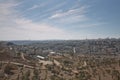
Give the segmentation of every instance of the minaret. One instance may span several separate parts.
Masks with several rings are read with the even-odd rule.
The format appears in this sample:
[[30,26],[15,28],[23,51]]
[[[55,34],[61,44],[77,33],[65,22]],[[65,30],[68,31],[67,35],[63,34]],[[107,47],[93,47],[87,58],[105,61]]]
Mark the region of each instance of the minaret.
[[83,66],[86,67],[87,65],[86,61],[85,60]]
[[85,42],[86,40],[85,46],[86,44],[86,50],[87,52],[85,53],[89,53],[89,46],[88,48],[89,44],[88,39],[86,35],[86,39]]
[[74,55],[76,52],[76,50],[74,46],[73,49]]

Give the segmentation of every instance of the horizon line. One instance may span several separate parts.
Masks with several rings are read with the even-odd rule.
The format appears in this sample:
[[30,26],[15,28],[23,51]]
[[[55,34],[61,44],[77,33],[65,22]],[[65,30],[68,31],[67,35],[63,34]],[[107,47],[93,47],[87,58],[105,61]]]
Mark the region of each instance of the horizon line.
[[41,39],[37,40],[36,38],[36,40],[32,39],[29,39],[17,40],[18,39],[14,40],[16,39],[12,40],[0,40],[1,41],[64,41],[77,40],[94,40],[107,39],[120,39],[120,37],[118,38],[111,37],[108,37],[104,38],[92,38],[80,39]]

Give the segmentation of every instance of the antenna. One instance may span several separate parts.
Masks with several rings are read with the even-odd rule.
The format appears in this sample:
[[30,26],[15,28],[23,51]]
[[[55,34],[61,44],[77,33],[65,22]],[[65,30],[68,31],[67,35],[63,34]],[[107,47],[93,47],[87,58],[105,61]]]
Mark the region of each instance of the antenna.
[[87,39],[87,34],[86,36],[86,41]]

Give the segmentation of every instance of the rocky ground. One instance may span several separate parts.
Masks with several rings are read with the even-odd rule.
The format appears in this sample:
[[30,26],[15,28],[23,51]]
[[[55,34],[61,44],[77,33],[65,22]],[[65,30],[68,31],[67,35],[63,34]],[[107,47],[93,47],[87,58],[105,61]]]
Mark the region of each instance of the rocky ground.
[[11,53],[10,49],[7,47],[0,46],[0,80],[120,80],[120,59],[118,56],[112,55],[103,56],[101,55],[87,55],[80,54],[78,55],[72,54],[54,55],[50,55],[46,57],[47,58],[43,60],[37,59],[32,59],[31,57],[22,54],[22,56],[20,55],[16,57],[12,56]]

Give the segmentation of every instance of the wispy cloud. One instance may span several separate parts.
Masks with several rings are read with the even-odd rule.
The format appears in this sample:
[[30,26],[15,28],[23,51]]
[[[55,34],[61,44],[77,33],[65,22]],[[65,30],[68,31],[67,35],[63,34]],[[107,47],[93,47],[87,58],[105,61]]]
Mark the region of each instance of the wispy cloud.
[[42,8],[46,6],[46,5],[50,3],[50,2],[47,1],[39,4],[35,4],[31,7],[26,10],[30,11],[28,10],[33,10],[38,8]]
[[62,33],[64,32],[60,29],[56,28],[53,26],[43,23],[35,23],[30,20],[29,20],[22,18],[20,19],[16,19],[15,21],[17,25],[20,25],[17,27],[20,27],[24,29],[29,31],[29,30],[33,32],[47,33],[51,33],[49,34],[54,33],[58,33],[56,32],[61,33]]
[[[40,18],[43,20],[46,18],[47,19],[49,18],[45,16],[47,16],[51,14],[53,14],[57,12],[55,11],[60,11],[60,8],[66,5],[67,4],[66,1],[60,3],[54,4],[54,7],[53,4],[50,4],[54,2],[55,1],[51,2],[53,1],[47,1],[44,3],[39,4],[39,10],[42,12],[40,12],[35,15],[31,16],[31,18],[35,18],[36,20]],[[48,5],[49,3],[49,7]],[[46,9],[46,7],[47,7],[47,8]],[[28,8],[28,10],[29,10],[29,9]]]
[[[24,39],[26,39],[26,36],[28,40],[28,38],[37,39],[46,39],[59,38],[59,36],[60,36],[64,37],[62,36],[66,35],[65,31],[56,27],[52,25],[50,25],[46,23],[38,23],[31,21],[33,20],[25,19],[27,18],[17,16],[18,13],[17,12],[14,8],[15,8],[15,3],[8,3],[10,4],[4,3],[0,3],[0,11],[3,11],[1,12],[0,13],[0,17],[1,15],[0,21],[0,23],[1,21],[0,26],[4,26],[1,28],[0,29],[0,34],[3,39],[21,39],[19,38]],[[18,36],[19,34],[20,38]],[[10,36],[7,36],[8,35]],[[22,37],[23,35],[23,38]]]
[[32,10],[40,7],[38,6],[40,5],[33,5],[32,7],[27,10]]
[[[15,0],[4,0],[0,2],[0,38],[3,39],[72,39],[84,37],[87,33],[81,31],[80,29],[86,29],[90,27],[90,28],[94,27],[93,28],[101,25],[101,23],[96,20],[91,19],[91,17],[87,15],[90,8],[89,5],[80,4],[81,0],[72,0],[72,3],[71,1],[69,6],[69,0],[60,0],[51,1],[49,0],[40,2],[37,0],[38,2],[34,2],[33,4],[27,5],[26,3],[30,1],[28,0],[20,2],[22,1],[19,1],[19,2]],[[79,3],[76,2],[80,1],[79,2]],[[33,0],[29,0],[31,1]]]
[[55,14],[50,17],[52,19],[56,18],[60,18],[63,17],[61,18],[68,16],[73,16],[82,15],[87,11],[85,10],[86,8],[87,7],[83,6],[82,7],[74,9],[71,9],[65,12],[60,12]]
[[6,3],[0,3],[0,14],[2,15],[6,15],[13,14],[10,12],[14,12],[12,11],[8,11],[10,10],[8,9],[13,10],[10,8],[16,5],[12,3],[8,3],[4,2]]
[[[0,26],[3,27],[12,26],[15,24],[12,24],[14,19],[16,16],[13,14],[16,14],[17,11],[13,10],[15,9],[13,8],[19,4],[12,1],[11,2],[9,1],[10,2],[5,1],[5,2],[0,3]],[[11,24],[11,22],[12,22],[12,23]]]
[[82,7],[66,10],[68,11],[60,12],[56,13],[50,16],[49,19],[58,21],[58,23],[63,23],[67,24],[79,22],[83,21],[88,20],[88,17],[86,17],[87,10],[88,6],[80,6]]

